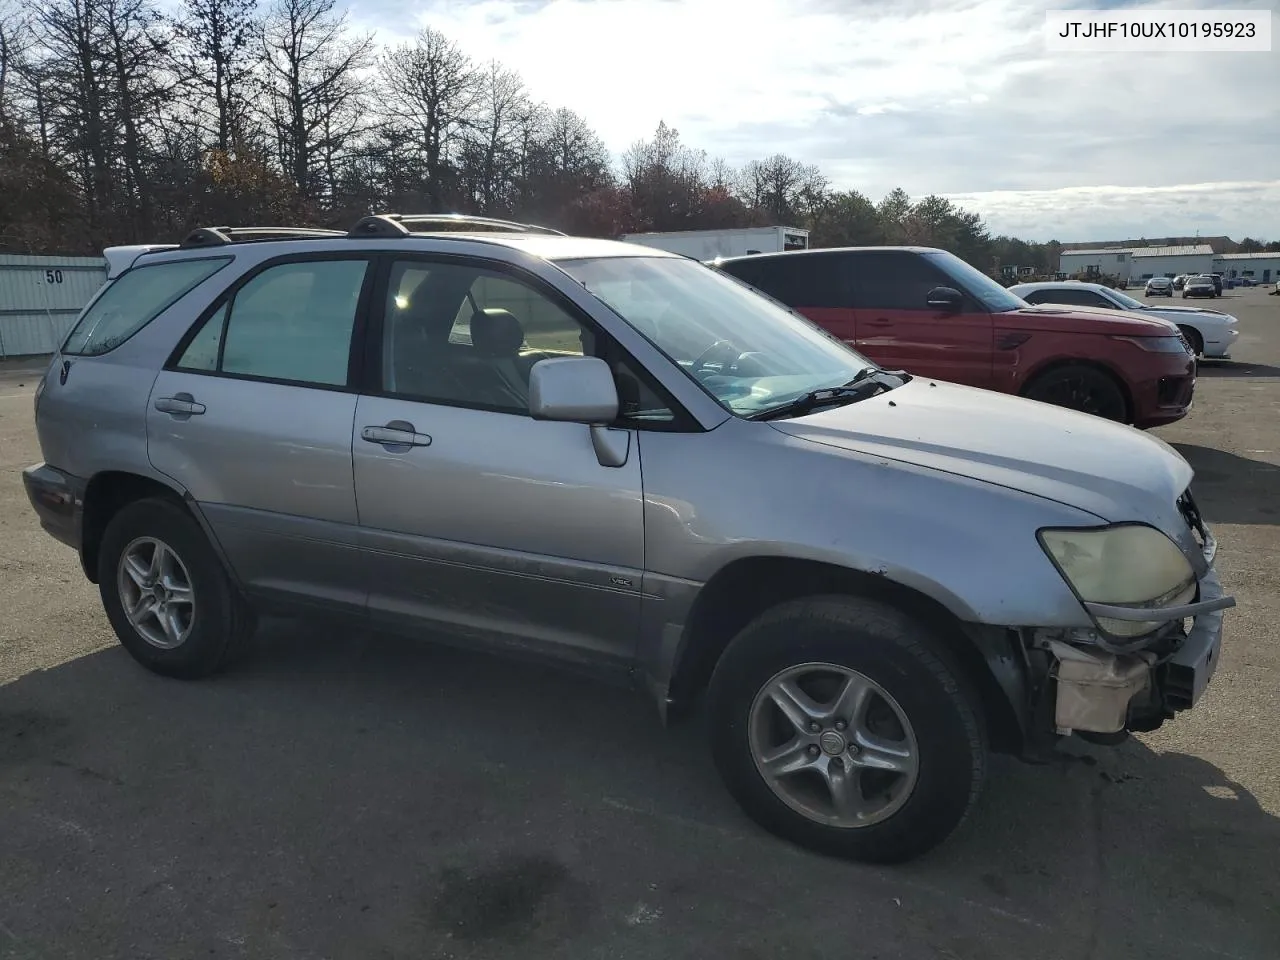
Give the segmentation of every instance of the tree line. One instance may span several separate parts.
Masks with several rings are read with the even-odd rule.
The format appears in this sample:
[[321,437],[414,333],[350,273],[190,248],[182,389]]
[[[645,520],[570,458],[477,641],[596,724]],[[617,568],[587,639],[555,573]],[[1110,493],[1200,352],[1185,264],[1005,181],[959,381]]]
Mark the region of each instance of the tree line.
[[517,73],[496,62],[478,62],[440,31],[425,28],[412,41],[387,49],[355,30],[333,0],[183,0],[174,14],[161,10],[156,0],[0,0],[0,251],[93,255],[106,245],[176,239],[195,226],[229,224],[346,226],[369,212],[463,212],[540,223],[578,234],[611,237],[627,232],[783,224],[810,228],[813,246],[910,242],[947,248],[984,270],[1009,262],[1046,272],[1057,267],[1057,246],[992,236],[980,216],[936,195],[915,199],[899,188],[876,203],[856,190],[835,190],[817,167],[779,153],[735,167],[685,143],[666,123],[615,158],[577,112],[537,101]]

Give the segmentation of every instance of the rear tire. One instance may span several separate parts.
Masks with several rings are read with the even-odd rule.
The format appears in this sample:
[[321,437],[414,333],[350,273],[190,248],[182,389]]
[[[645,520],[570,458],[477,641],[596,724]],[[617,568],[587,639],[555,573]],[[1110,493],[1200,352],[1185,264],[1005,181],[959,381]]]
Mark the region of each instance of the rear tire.
[[1068,364],[1036,376],[1023,392],[1024,397],[1076,410],[1118,422],[1128,422],[1128,405],[1123,391],[1111,376],[1097,368],[1081,364]]
[[[845,596],[824,596],[787,602],[758,617],[733,640],[715,668],[708,695],[714,759],[727,787],[746,813],[767,831],[820,853],[869,862],[892,863],[912,859],[944,841],[963,821],[979,796],[986,775],[987,743],[978,702],[941,640],[895,608],[875,601]],[[788,718],[815,716],[817,728]],[[783,713],[780,702],[799,707],[802,713]],[[787,690],[800,690],[804,697],[791,701]]]
[[158,674],[185,679],[203,678],[220,670],[244,649],[254,626],[252,613],[235,588],[199,524],[182,506],[163,498],[149,498],[126,505],[107,524],[99,550],[98,583],[104,608],[120,642],[139,663]]

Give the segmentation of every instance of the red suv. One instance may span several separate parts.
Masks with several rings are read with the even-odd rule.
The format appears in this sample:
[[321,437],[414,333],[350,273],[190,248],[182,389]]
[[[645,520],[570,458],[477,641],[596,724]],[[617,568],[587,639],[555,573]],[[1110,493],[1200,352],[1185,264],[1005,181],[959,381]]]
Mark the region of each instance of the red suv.
[[913,374],[1009,393],[1068,407],[1144,428],[1175,422],[1185,416],[1191,405],[1197,371],[1193,354],[1173,323],[1121,311],[1028,304],[959,258],[943,250],[913,247],[874,247],[802,251],[745,256],[718,261],[713,265],[794,309],[884,367],[905,369]]

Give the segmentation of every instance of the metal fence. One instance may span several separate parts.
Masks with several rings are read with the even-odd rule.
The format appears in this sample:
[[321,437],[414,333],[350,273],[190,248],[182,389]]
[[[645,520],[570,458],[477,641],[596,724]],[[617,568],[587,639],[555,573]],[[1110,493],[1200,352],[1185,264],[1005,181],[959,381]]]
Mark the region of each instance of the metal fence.
[[77,257],[48,257],[0,254],[0,357],[38,356],[53,353],[64,338],[80,312],[101,286],[106,277],[106,264],[103,258]]

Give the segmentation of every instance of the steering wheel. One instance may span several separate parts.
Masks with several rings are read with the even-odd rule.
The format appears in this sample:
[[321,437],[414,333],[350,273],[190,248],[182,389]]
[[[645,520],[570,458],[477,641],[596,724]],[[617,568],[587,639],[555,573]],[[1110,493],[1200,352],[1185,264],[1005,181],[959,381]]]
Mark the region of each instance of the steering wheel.
[[723,352],[727,348],[731,348],[737,357],[737,347],[730,341],[721,339],[714,342],[693,360],[691,368],[692,373],[696,375],[700,374],[704,367],[708,365],[711,358],[719,352]]

